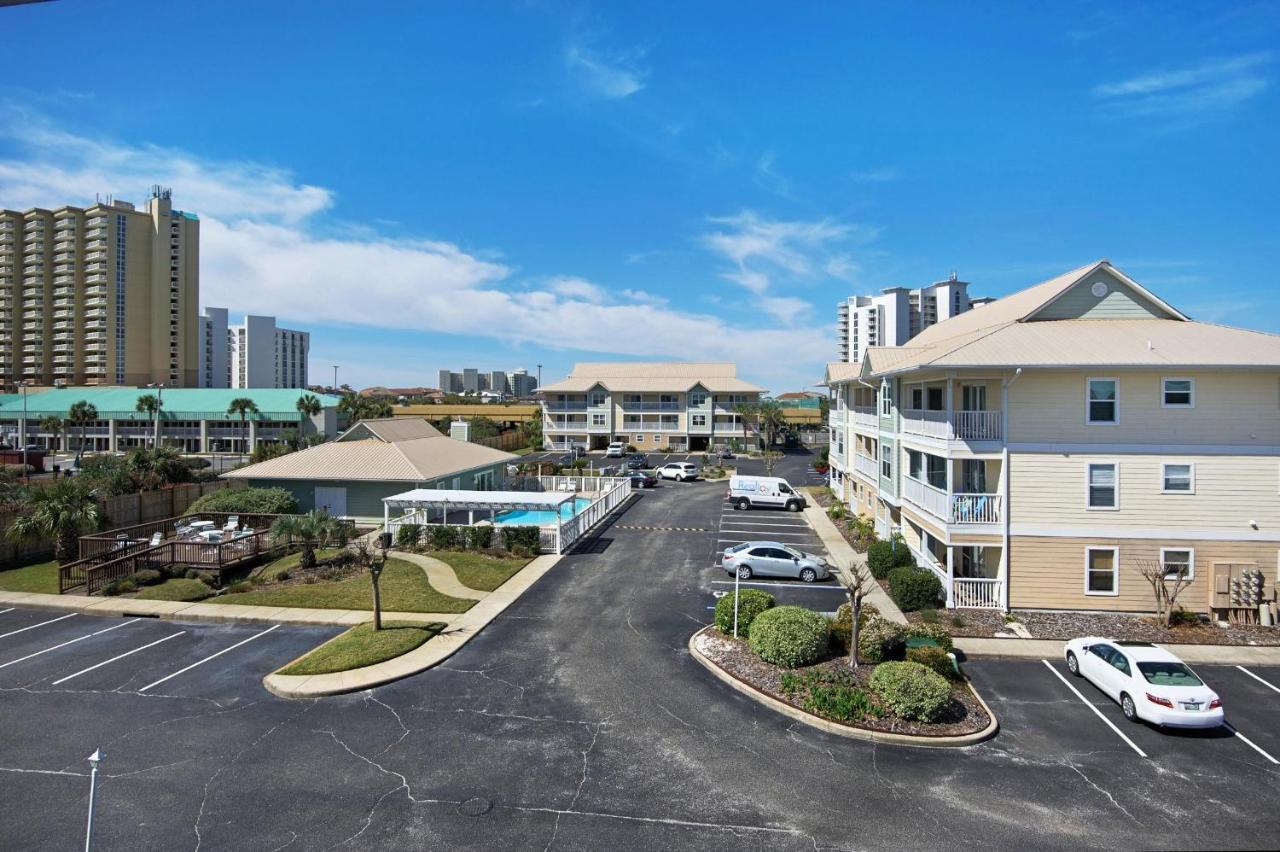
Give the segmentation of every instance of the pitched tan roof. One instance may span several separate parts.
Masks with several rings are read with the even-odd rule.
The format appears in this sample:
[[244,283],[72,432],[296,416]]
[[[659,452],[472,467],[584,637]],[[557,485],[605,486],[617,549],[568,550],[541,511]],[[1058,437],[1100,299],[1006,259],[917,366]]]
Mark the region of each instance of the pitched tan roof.
[[846,362],[832,362],[827,364],[826,371],[826,384],[837,384],[851,381],[859,376],[861,372],[861,364]]
[[634,391],[639,392],[686,391],[699,384],[713,392],[761,392],[765,389],[736,378],[736,365],[729,362],[582,362],[575,365],[569,376],[564,380],[546,385],[540,389],[546,392],[585,392],[598,384],[610,391]]
[[386,442],[404,441],[427,437],[437,437],[443,435],[441,431],[421,417],[392,417],[361,420],[352,426],[335,440],[339,441],[358,440],[367,438],[370,434]]
[[327,443],[233,470],[222,475],[230,479],[275,479],[329,481],[395,481],[418,482],[448,476],[479,467],[516,459],[515,455],[483,446],[439,435],[403,441],[387,442],[374,438]]

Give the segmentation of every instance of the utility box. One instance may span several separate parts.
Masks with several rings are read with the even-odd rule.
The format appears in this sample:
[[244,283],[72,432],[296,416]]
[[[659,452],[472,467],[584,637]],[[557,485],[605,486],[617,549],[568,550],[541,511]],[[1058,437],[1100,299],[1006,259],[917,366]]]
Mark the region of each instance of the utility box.
[[469,442],[471,425],[467,420],[453,420],[450,424],[449,437],[460,441]]

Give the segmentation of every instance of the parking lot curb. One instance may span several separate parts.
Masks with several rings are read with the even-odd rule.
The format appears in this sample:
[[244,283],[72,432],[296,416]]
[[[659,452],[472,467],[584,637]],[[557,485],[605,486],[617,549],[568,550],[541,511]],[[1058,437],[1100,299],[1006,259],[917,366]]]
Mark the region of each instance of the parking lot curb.
[[796,708],[767,694],[726,671],[703,654],[696,646],[698,638],[715,628],[707,626],[691,635],[688,645],[691,656],[718,679],[754,701],[794,720],[830,734],[877,743],[930,748],[953,748],[974,745],[994,736],[998,730],[998,720],[989,706],[973,686],[969,684],[970,691],[988,715],[990,722],[983,730],[972,734],[940,737],[924,737],[861,729],[829,721]]
[[[447,629],[410,652],[374,665],[330,674],[294,676],[272,673],[263,678],[263,684],[267,690],[282,698],[312,698],[336,695],[377,687],[420,673],[439,664],[454,654],[518,599],[538,580],[560,561],[560,556],[544,555],[537,558],[466,612],[453,618]],[[390,613],[383,616],[390,621]]]

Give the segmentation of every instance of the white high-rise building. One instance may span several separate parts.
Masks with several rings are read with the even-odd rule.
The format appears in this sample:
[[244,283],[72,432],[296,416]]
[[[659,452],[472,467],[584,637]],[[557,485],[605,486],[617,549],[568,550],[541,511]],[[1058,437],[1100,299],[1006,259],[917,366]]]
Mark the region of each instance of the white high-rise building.
[[275,317],[246,315],[243,324],[228,326],[228,311],[222,308],[207,308],[200,318],[199,373],[201,386],[221,388],[306,388],[308,383],[309,332],[277,328]]
[[838,303],[837,329],[840,347],[840,361],[852,363],[858,362],[866,348],[872,346],[900,346],[928,327],[990,301],[986,298],[971,299],[968,294],[968,282],[958,281],[954,273],[949,279],[916,289],[901,287],[886,288],[880,295],[850,297]]

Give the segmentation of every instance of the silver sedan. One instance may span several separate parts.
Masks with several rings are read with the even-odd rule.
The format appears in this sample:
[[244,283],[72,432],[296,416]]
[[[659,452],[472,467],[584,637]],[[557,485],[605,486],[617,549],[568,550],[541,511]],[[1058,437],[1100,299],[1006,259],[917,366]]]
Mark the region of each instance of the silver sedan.
[[800,551],[782,543],[771,541],[751,541],[724,550],[723,569],[731,575],[736,574],[740,580],[747,580],[754,576],[778,577],[796,579],[808,582],[827,579],[830,575],[829,566],[823,558],[814,554]]

